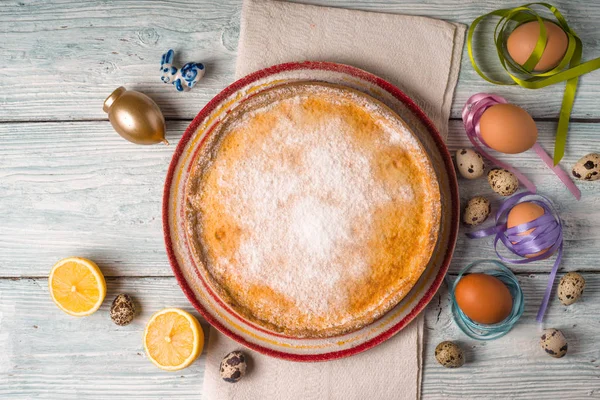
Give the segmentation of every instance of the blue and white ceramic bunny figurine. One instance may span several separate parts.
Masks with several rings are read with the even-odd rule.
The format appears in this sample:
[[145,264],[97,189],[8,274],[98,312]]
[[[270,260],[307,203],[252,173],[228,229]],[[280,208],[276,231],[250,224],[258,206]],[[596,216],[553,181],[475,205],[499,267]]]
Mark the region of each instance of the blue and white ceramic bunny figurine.
[[180,69],[178,69],[172,65],[174,56],[174,52],[171,48],[168,52],[162,55],[161,66],[161,80],[165,83],[172,83],[178,91],[188,91],[205,75],[205,66],[201,63],[187,63]]

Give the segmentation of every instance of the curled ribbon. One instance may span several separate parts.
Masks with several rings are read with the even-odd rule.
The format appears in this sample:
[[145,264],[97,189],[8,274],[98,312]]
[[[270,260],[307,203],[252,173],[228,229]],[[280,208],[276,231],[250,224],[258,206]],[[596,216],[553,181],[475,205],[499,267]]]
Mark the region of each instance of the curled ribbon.
[[[500,9],[476,18],[469,28],[467,38],[467,47],[471,63],[476,72],[485,80],[496,85],[517,85],[529,89],[537,89],[561,82],[567,81],[563,97],[557,129],[553,162],[556,166],[563,157],[567,138],[569,120],[575,98],[576,90],[579,76],[586,74],[600,68],[600,57],[581,64],[581,59],[583,47],[581,40],[577,35],[568,25],[566,20],[557,8],[547,3],[531,3],[510,9]],[[477,65],[474,58],[472,41],[475,29],[478,24],[490,16],[501,17],[494,30],[494,39],[500,63],[513,82],[500,81],[489,78]],[[556,67],[548,71],[536,73],[532,70],[537,64],[545,50],[547,39],[547,34],[543,22],[548,19],[543,18],[530,7],[538,6],[547,8],[556,18],[554,22],[564,30],[568,39],[567,49],[565,55]],[[520,24],[535,21],[539,22],[540,32],[534,50],[526,62],[522,65],[517,64],[509,57],[505,56],[505,45],[506,33],[511,21]],[[518,76],[527,77],[527,79],[523,79]]]
[[[507,100],[500,96],[483,93],[479,93],[470,97],[463,108],[462,115],[463,122],[466,133],[473,146],[484,156],[496,165],[512,172],[527,189],[529,192],[536,193],[536,186],[522,173],[512,166],[497,159],[488,153],[480,144],[489,148],[482,136],[480,130],[479,122],[484,112],[490,107],[497,104],[507,104]],[[553,165],[551,158],[539,144],[535,142],[533,149],[537,154],[545,163],[558,177],[578,201],[581,196],[580,191],[570,178],[559,166]]]
[[[548,258],[557,252],[557,257],[552,268],[542,303],[537,314],[537,321],[541,323],[545,314],[563,252],[563,242],[562,225],[557,213],[549,199],[543,196],[527,192],[523,192],[513,196],[504,202],[497,212],[495,219],[495,226],[466,234],[471,239],[495,235],[494,246],[496,253],[501,260],[514,264],[524,264]],[[507,215],[513,207],[528,197],[534,197],[534,200],[526,200],[543,208],[544,214],[535,220],[509,228],[507,226]],[[513,253],[522,258],[516,259],[510,259],[501,255],[498,250],[498,242],[500,242]],[[525,256],[542,252],[535,256],[527,257]],[[522,234],[530,229],[534,229],[526,234]]]

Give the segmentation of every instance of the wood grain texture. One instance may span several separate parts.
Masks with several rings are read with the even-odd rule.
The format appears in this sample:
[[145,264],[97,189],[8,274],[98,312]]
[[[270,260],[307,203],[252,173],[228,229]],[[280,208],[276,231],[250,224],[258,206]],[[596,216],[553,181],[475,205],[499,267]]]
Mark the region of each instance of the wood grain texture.
[[[209,332],[206,324],[188,302],[174,279],[107,279],[107,296],[100,310],[91,316],[82,318],[72,317],[59,310],[49,297],[46,279],[0,280],[0,390],[0,399],[30,399],[34,398],[53,399],[121,399],[125,398],[148,399],[199,398],[202,386],[205,353],[185,371],[165,372],[153,365],[144,352],[142,338],[145,324],[153,313],[165,307],[178,307],[191,312],[201,320],[205,332]],[[109,311],[113,298],[119,293],[128,293],[134,298],[139,314],[130,325],[122,327],[116,325],[110,320]]]
[[[596,274],[583,274],[586,280],[585,292],[580,301],[568,307],[562,305],[553,294],[544,323],[544,328],[556,328],[562,330],[568,341],[568,353],[563,359],[554,359],[543,352],[539,346],[540,328],[535,320],[547,281],[546,276],[533,274],[518,276],[525,298],[525,312],[518,323],[508,335],[494,341],[476,341],[463,334],[452,320],[447,292],[445,288],[438,293],[426,311],[424,351],[424,370],[422,392],[422,399],[537,399],[580,399],[600,397],[600,348],[597,341],[597,333],[600,328],[600,319],[597,314],[597,306],[600,301],[600,276]],[[465,352],[467,362],[461,369],[449,370],[437,364],[434,355],[435,346],[446,339],[459,343]]]
[[[164,250],[161,219],[162,188],[167,168],[179,137],[197,112],[216,94],[233,81],[242,0],[152,1],[0,0],[0,202],[0,399],[148,399],[201,398],[205,354],[189,368],[172,374],[158,370],[145,357],[141,340],[144,324],[153,312],[169,305],[193,311],[172,275]],[[462,398],[584,399],[600,397],[600,348],[596,339],[600,326],[597,309],[600,302],[600,267],[595,253],[600,247],[600,183],[578,182],[584,197],[577,203],[532,152],[505,158],[521,168],[557,205],[565,225],[565,256],[560,270],[583,270],[588,284],[582,302],[566,308],[553,299],[545,324],[564,330],[570,344],[569,355],[556,361],[540,351],[535,316],[553,259],[511,268],[518,273],[526,298],[526,313],[511,334],[493,342],[470,341],[452,322],[446,289],[441,290],[427,309],[422,395],[423,399]],[[45,277],[56,260],[69,255],[87,256],[97,261],[107,278],[108,296],[100,311],[87,318],[73,318],[61,312],[49,299]],[[144,92],[157,101],[168,120],[169,146],[138,147],[123,140],[113,131],[101,109],[104,98],[119,85]],[[422,15],[468,24],[477,16],[501,7],[514,7],[520,3],[492,0],[451,2],[447,0],[299,0],[303,2],[372,11]],[[458,119],[464,101],[474,92],[496,92],[526,108],[536,118],[555,120],[558,115],[564,85],[534,91],[489,85],[473,72],[465,51],[451,116]],[[583,154],[600,151],[600,70],[581,78],[572,116],[580,121],[571,125],[567,152],[562,164],[566,170]],[[584,41],[584,60],[600,56],[600,2],[559,0],[554,2]],[[207,75],[192,92],[182,94],[161,83],[157,72],[161,53],[175,48],[177,62],[202,61],[207,65]],[[477,258],[495,258],[490,239],[467,240],[462,226],[451,269],[452,274]],[[121,328],[111,323],[107,312],[116,293],[132,293],[141,313],[131,325]],[[463,368],[448,371],[437,364],[432,351],[441,340],[457,340],[466,351],[468,362]],[[496,208],[501,200],[483,178],[473,181],[459,180],[462,204],[474,195],[485,195]],[[459,120],[450,122],[449,146],[452,150],[469,145]],[[551,152],[556,122],[538,122],[541,144]],[[475,42],[480,58],[497,73],[492,46],[482,41]]]
[[[241,0],[155,1],[57,1],[7,0],[0,3],[0,59],[4,60],[0,73],[0,121],[106,119],[101,106],[104,99],[119,85],[143,91],[157,101],[166,116],[171,119],[192,118],[205,103],[226,86],[233,82],[241,5]],[[423,15],[469,24],[477,16],[501,7],[515,7],[514,2],[468,0],[457,4],[444,0],[419,1],[415,0],[398,1],[304,0],[309,3],[373,11]],[[459,117],[462,105],[472,93],[490,91],[501,94],[525,107],[536,117],[558,118],[564,84],[538,90],[494,86],[482,80],[471,67],[465,50],[452,113],[452,117]],[[585,60],[600,56],[600,25],[594,22],[600,19],[600,2],[559,0],[553,3],[564,13],[571,26],[583,39]],[[170,48],[176,49],[177,62],[202,61],[207,65],[207,75],[192,92],[181,94],[161,82],[158,70],[161,54]],[[582,77],[572,116],[576,118],[599,118],[600,70]],[[478,40],[476,44],[480,60],[494,73],[498,72],[492,41]]]
[[[168,138],[172,145],[138,146],[128,143],[115,133],[107,121],[58,123],[0,123],[0,218],[2,225],[0,232],[0,269],[2,277],[45,276],[57,260],[68,255],[79,255],[95,259],[107,276],[172,276],[164,248],[161,217],[162,190],[167,168],[179,137],[187,126],[187,122],[173,121],[168,124]],[[566,270],[600,271],[600,266],[592,249],[600,247],[600,231],[596,228],[600,217],[600,182],[579,182],[584,197],[577,203],[547,167],[531,152],[509,157],[539,185],[539,191],[556,201],[565,224],[565,256],[562,268]],[[597,124],[577,123],[572,125],[574,140],[570,141],[562,165],[566,170],[581,156],[593,150],[600,151],[600,138]],[[455,272],[475,258],[495,257],[491,244],[493,239],[469,240],[463,234],[466,230],[462,226],[452,268]],[[460,180],[462,202],[475,195],[486,195],[496,207],[502,199],[489,188],[486,177],[474,181]],[[450,123],[450,148],[455,149],[468,144],[459,120]],[[554,122],[539,122],[541,145],[551,150]],[[520,272],[548,272],[554,259],[514,268]]]
[[[90,317],[77,318],[66,315],[56,307],[49,297],[46,279],[0,279],[0,397],[14,399],[100,399],[119,398],[146,399],[201,398],[205,353],[190,367],[180,372],[164,372],[156,368],[145,356],[141,339],[145,323],[153,312],[168,306],[181,307],[194,313],[174,279],[166,278],[113,278],[107,280],[108,294],[101,309]],[[539,335],[535,316],[546,282],[544,276],[524,275],[519,277],[526,299],[526,312],[511,334],[495,341],[481,342],[468,339],[452,322],[446,289],[441,290],[426,310],[423,399],[460,398],[479,398],[568,399],[597,398],[600,394],[600,349],[597,345],[596,334],[600,328],[600,320],[597,315],[597,305],[600,301],[600,275],[585,273],[586,288],[582,301],[565,308],[554,297],[545,324],[563,330],[569,341],[569,352],[565,358],[557,360],[546,355],[538,346]],[[434,347],[442,340],[456,340],[466,352],[467,364],[458,370],[448,370],[438,365],[433,355]],[[114,325],[109,317],[110,303],[117,293],[128,293],[133,296],[140,312],[132,324],[122,327]],[[201,320],[207,333],[207,324]]]
[[[581,201],[576,201],[556,176],[538,157],[534,150],[517,155],[502,155],[494,153],[500,159],[508,162],[522,171],[536,184],[539,194],[545,195],[554,202],[563,223],[564,245],[564,256],[561,265],[561,270],[575,270],[600,271],[600,264],[592,249],[600,248],[600,230],[598,226],[600,219],[600,181],[592,182],[575,181],[582,193]],[[461,225],[451,271],[456,273],[462,267],[478,258],[498,258],[493,250],[493,237],[482,239],[467,239],[465,232],[493,225],[493,218],[497,209],[505,198],[494,193],[488,183],[485,175],[477,180],[467,180],[459,176],[459,184],[461,203],[463,208],[471,197],[482,195],[492,202],[492,213],[486,222],[475,228],[468,229]],[[574,123],[571,127],[573,135],[567,146],[565,156],[561,163],[561,167],[570,174],[571,168],[582,156],[591,152],[600,152],[600,136],[598,136],[598,124],[586,123]],[[451,121],[448,138],[448,145],[453,154],[459,147],[472,147],[465,134],[461,121]],[[556,122],[537,122],[539,133],[538,143],[552,155]],[[556,259],[552,257],[545,260],[524,265],[516,265],[512,268],[518,273],[548,273]],[[513,256],[507,251],[503,251],[504,256]],[[486,171],[493,166],[488,163]]]
[[6,140],[0,148],[0,215],[3,221],[0,237],[0,267],[4,276],[35,276],[46,275],[51,265],[59,259],[71,255],[79,255],[96,260],[106,275],[172,275],[164,248],[161,213],[162,194],[166,171],[179,136],[188,124],[179,122],[168,125],[168,129],[178,136],[167,135],[172,145],[137,146],[126,141],[116,134],[108,122],[87,122],[83,123],[23,124],[0,124],[1,137]]

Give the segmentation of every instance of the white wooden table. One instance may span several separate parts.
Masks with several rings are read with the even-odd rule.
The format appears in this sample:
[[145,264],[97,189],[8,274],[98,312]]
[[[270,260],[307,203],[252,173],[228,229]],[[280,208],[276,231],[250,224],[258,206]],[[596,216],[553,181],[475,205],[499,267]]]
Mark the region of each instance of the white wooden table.
[[[150,1],[2,0],[0,4],[0,399],[96,399],[115,398],[163,399],[201,398],[205,354],[189,368],[176,373],[162,372],[145,359],[140,336],[150,313],[170,305],[193,311],[174,279],[164,250],[161,219],[162,185],[172,153],[184,129],[205,103],[233,80],[241,5],[239,0]],[[531,151],[512,158],[558,206],[566,227],[565,257],[560,271],[582,271],[588,285],[582,301],[566,308],[553,298],[547,316],[547,326],[563,329],[570,343],[567,357],[555,361],[538,349],[538,328],[534,320],[553,259],[515,268],[526,296],[526,312],[512,333],[493,342],[479,342],[462,335],[451,319],[446,290],[442,289],[427,308],[422,398],[448,398],[600,398],[600,226],[600,183],[578,183],[584,198],[576,203]],[[103,307],[91,317],[76,319],[61,312],[49,299],[46,276],[55,261],[74,254],[95,259],[107,277],[108,295]],[[451,118],[449,145],[452,149],[468,145],[459,118],[461,106],[471,93],[494,91],[527,108],[537,120],[542,145],[551,151],[563,85],[536,91],[495,87],[479,79],[464,55]],[[143,147],[127,143],[114,132],[101,109],[104,98],[119,85],[144,92],[156,100],[166,116],[170,146]],[[600,152],[600,71],[581,78],[563,167],[567,169],[580,157],[592,151]],[[453,2],[440,0],[374,1],[322,1],[314,2],[375,11],[425,15],[469,24],[477,15],[498,8],[501,2],[476,0]],[[584,40],[584,58],[600,57],[600,2],[559,0],[554,2]],[[204,61],[209,72],[193,92],[182,94],[161,83],[157,72],[161,54],[173,47],[183,61]],[[107,311],[115,294],[123,292],[133,295],[142,312],[130,326],[118,327],[111,322]],[[494,257],[490,240],[469,241],[461,235],[450,271],[452,275],[473,259]],[[462,369],[448,370],[438,366],[433,356],[433,348],[442,340],[456,340],[465,348],[468,362]],[[485,195],[500,203],[484,179],[460,183],[462,202],[474,195]]]

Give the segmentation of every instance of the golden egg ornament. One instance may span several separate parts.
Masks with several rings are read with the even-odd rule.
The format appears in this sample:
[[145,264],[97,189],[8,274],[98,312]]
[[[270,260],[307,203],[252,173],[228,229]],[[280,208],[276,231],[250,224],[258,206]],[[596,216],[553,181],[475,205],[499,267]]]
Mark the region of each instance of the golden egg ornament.
[[116,132],[125,139],[136,144],[149,145],[159,143],[169,144],[165,137],[165,119],[158,105],[149,97],[139,92],[125,89],[124,87],[119,87],[109,95],[104,102],[103,109],[106,112],[111,123]]

